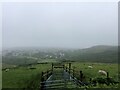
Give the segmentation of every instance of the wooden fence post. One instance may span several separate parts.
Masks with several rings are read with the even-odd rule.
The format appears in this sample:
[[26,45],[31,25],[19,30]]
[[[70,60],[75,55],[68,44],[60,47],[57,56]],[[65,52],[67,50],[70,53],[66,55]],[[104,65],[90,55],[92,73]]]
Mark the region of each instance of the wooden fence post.
[[107,85],[111,85],[110,84],[109,72],[107,72]]
[[65,69],[65,65],[63,65],[63,71]]
[[90,78],[90,83],[92,83],[92,78]]
[[66,73],[67,71],[67,66],[66,68]]
[[75,76],[74,71],[74,67],[73,70],[73,80],[74,78],[74,74]]
[[80,73],[80,81],[83,81],[83,74],[81,70]]
[[52,62],[52,64],[52,75],[53,73],[53,69],[54,67]]
[[52,64],[52,71],[53,69],[53,62]]
[[41,75],[41,90],[44,90],[44,72],[42,72]]
[[52,70],[51,68],[49,75],[52,75]]
[[107,78],[109,78],[109,72],[107,72]]
[[47,80],[49,76],[49,71],[47,69]]
[[71,63],[69,63],[69,75],[70,73],[71,67]]

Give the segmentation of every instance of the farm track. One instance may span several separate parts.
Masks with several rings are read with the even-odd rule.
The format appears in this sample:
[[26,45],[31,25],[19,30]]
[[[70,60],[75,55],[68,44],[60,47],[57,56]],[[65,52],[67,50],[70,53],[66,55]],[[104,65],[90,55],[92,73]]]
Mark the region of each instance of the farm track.
[[68,88],[72,88],[70,87],[74,88],[78,88],[80,87],[76,84],[78,83],[77,80],[73,79],[69,74],[69,73],[64,70],[57,70],[55,71],[54,71],[52,75],[45,81],[45,90],[59,89],[66,88],[67,89]]

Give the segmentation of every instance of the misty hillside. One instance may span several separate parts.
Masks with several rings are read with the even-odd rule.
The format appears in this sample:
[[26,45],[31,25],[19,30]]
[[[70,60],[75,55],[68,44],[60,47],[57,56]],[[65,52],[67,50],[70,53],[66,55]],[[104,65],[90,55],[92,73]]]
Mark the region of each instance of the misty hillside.
[[81,49],[61,49],[51,48],[53,49],[49,48],[45,49],[46,48],[42,49],[40,48],[26,49],[28,50],[24,49],[16,49],[3,51],[3,60],[2,58],[3,63],[10,64],[19,64],[17,65],[36,63],[46,61],[46,60],[51,61],[80,61],[84,62],[82,61],[89,62],[100,62],[113,63],[117,63],[118,57],[118,48],[117,46],[113,46],[97,45],[99,46],[94,46],[89,48]]
[[104,62],[113,63],[117,62],[118,58],[118,47],[116,46],[105,46],[102,45],[98,46],[94,46],[90,48],[83,49],[77,50],[72,53],[73,56],[71,58],[74,60],[84,61],[93,62],[93,61],[96,62]]

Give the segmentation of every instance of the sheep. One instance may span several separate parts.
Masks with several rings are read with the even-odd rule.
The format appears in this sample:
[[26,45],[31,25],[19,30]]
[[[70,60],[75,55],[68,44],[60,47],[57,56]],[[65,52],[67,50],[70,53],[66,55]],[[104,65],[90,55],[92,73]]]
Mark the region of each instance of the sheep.
[[90,69],[94,68],[92,66],[88,66],[89,70]]
[[10,69],[5,69],[5,72],[8,72],[9,70]]
[[102,75],[107,76],[107,72],[103,70],[99,70],[98,73]]

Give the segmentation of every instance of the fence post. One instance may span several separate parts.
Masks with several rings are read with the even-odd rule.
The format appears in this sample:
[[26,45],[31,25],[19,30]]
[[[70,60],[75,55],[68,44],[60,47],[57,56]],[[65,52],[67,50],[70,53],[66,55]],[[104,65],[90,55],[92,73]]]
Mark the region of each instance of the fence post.
[[109,72],[107,72],[107,78],[109,78]]
[[53,62],[52,64],[52,74],[53,72]]
[[66,71],[67,73],[67,67],[65,67]]
[[71,71],[70,73],[71,69],[71,63],[69,63],[69,78],[70,80],[70,75]]
[[75,76],[74,71],[74,67],[73,70],[73,80],[74,78],[74,74]]
[[69,63],[69,75],[70,73],[71,67],[71,63]]
[[63,65],[63,71],[65,69],[65,65]]
[[49,71],[47,69],[47,80],[49,76]]
[[110,80],[109,76],[109,72],[107,72],[107,85],[110,85],[110,81],[108,80]]
[[52,68],[50,71],[50,75],[52,75]]
[[90,78],[90,83],[92,83],[92,78]]
[[52,64],[52,71],[53,69],[53,62]]
[[81,70],[80,73],[80,81],[83,81],[83,74]]
[[44,90],[44,72],[42,72],[41,75],[41,90]]

